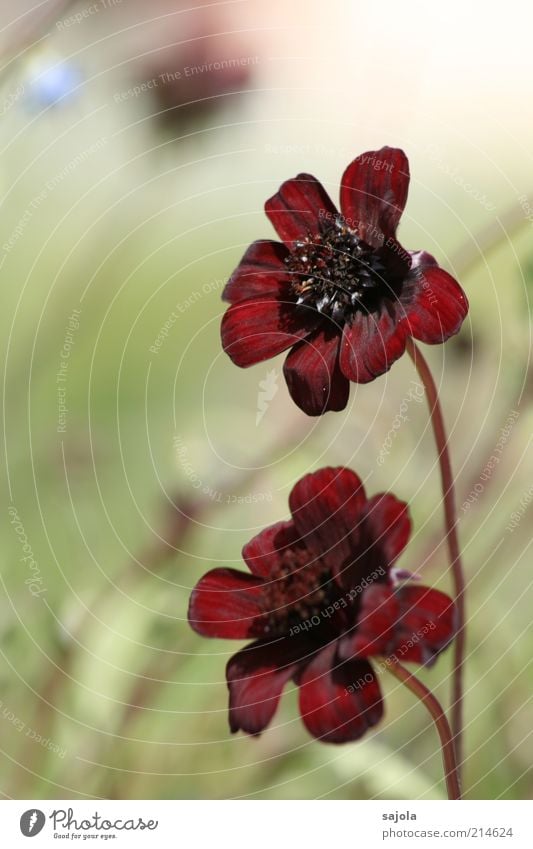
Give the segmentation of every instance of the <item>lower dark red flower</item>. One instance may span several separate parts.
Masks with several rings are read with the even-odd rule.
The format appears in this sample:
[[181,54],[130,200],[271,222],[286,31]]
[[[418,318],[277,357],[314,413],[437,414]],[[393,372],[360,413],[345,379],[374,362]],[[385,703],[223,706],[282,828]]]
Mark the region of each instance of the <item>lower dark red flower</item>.
[[387,492],[367,499],[361,481],[354,472],[343,468],[327,468],[302,478],[292,490],[289,500],[292,518],[267,528],[245,545],[242,553],[250,573],[220,567],[207,573],[192,591],[188,615],[191,626],[203,636],[255,640],[230,659],[226,672],[230,696],[229,717],[231,730],[257,735],[263,731],[272,719],[284,687],[291,680],[298,686],[301,717],[311,734],[322,741],[337,743],[358,739],[383,716],[383,704],[379,684],[369,659],[378,656],[400,661],[428,664],[449,644],[455,632],[453,601],[441,592],[408,582],[398,582],[392,567],[408,541],[411,526],[406,505]]
[[406,251],[396,239],[396,230],[408,196],[409,164],[403,151],[387,147],[358,156],[346,169],[341,182],[340,214],[319,181],[307,173],[283,183],[278,193],[268,200],[264,207],[282,242],[263,240],[252,243],[224,289],[224,298],[231,304],[222,321],[222,346],[236,364],[245,368],[290,349],[283,371],[294,403],[309,415],[319,415],[329,410],[342,410],[347,404],[350,382],[367,383],[387,371],[403,353],[409,336],[429,344],[441,343],[459,330],[468,310],[468,302],[459,284],[427,253]]

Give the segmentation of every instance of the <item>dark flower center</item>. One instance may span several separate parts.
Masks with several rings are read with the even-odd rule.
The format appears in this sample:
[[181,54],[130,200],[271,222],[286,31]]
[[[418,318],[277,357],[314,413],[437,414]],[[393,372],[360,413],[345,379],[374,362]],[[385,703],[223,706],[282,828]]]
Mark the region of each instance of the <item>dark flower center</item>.
[[343,216],[337,215],[333,224],[324,228],[319,240],[309,235],[305,240],[297,241],[285,262],[292,276],[292,288],[297,304],[314,309],[340,323],[350,322],[357,311],[372,312],[379,307],[384,297],[395,297],[383,258],[383,251],[369,246],[359,238],[356,231],[347,226]]
[[288,634],[293,627],[295,632],[302,623],[318,624],[324,620],[324,611],[330,603],[338,598],[339,590],[332,578],[331,572],[323,563],[304,548],[285,549],[282,555],[280,564],[271,573],[263,592],[264,620],[264,630],[273,636]]

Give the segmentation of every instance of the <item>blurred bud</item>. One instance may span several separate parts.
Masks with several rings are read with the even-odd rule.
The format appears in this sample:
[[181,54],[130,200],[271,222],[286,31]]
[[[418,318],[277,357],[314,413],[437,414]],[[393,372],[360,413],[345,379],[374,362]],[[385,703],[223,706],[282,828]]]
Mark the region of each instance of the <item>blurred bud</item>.
[[228,102],[228,96],[248,88],[259,59],[250,46],[231,34],[226,34],[230,27],[227,21],[213,15],[204,14],[201,19],[195,17],[195,25],[186,38],[180,37],[181,43],[161,50],[156,61],[146,68],[144,82],[155,101],[159,119],[166,124],[182,127],[188,124],[207,120]]

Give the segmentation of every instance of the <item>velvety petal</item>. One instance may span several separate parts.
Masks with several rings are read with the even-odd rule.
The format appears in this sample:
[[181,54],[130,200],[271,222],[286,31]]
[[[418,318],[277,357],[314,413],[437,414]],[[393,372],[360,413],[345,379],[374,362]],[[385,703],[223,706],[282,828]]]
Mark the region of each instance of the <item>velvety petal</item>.
[[417,339],[428,344],[440,344],[459,331],[468,311],[469,306],[467,298],[461,287],[453,277],[437,265],[433,257],[423,251],[412,255],[412,265],[411,270],[404,283],[401,299],[406,314],[409,333]]
[[291,282],[284,260],[288,253],[287,248],[281,243],[268,240],[259,240],[250,245],[225,287],[222,296],[224,300],[234,303],[251,298],[282,295],[284,286]]
[[383,146],[380,150],[366,152],[357,157],[347,168],[342,178],[340,196],[341,209],[349,227],[357,230],[361,238],[368,244],[374,247],[382,246],[386,239],[394,236],[407,199],[409,184],[409,163],[402,150]]
[[385,565],[390,567],[401,553],[407,544],[411,530],[411,522],[408,510],[408,505],[389,493],[382,493],[370,498],[365,507],[365,528],[367,537],[375,543],[379,549]]
[[[397,634],[395,653],[401,661],[430,665],[439,653],[447,647],[455,635],[457,628],[457,611],[452,599],[447,595],[437,590],[421,586],[400,586],[396,591],[403,618],[405,636]],[[415,644],[410,645],[410,636],[413,632],[418,639],[411,641]]]
[[281,238],[290,249],[294,242],[308,238],[317,239],[324,226],[329,226],[337,214],[336,208],[323,187],[312,175],[302,173],[282,184],[278,193],[268,200],[265,205],[265,212]]
[[441,592],[427,587],[406,585],[395,588],[373,585],[364,591],[357,628],[353,635],[346,636],[340,643],[339,654],[342,658],[365,657],[376,655],[387,657],[393,656],[400,662],[413,662],[429,665],[453,638],[456,628],[456,617],[454,604],[448,596]]
[[305,725],[314,737],[324,742],[335,743],[342,743],[356,740],[362,737],[368,730],[379,722],[383,715],[383,703],[379,686],[369,663],[365,661],[354,660],[341,662],[336,659],[334,645],[318,654],[297,679],[300,685],[299,698],[300,711]]
[[244,639],[256,634],[252,626],[262,612],[260,602],[263,584],[263,580],[238,570],[223,568],[217,568],[204,575],[193,589],[189,604],[188,619],[192,628],[201,635],[209,637]]
[[403,315],[397,315],[398,308],[402,314],[401,308],[392,307],[392,315],[384,308],[380,314],[368,314],[357,312],[352,323],[345,325],[341,342],[339,363],[342,373],[350,380],[357,383],[367,383],[389,370],[393,363],[404,353],[408,332]]
[[357,550],[360,537],[361,516],[366,500],[363,486],[359,478],[353,471],[343,468],[325,468],[303,477],[293,488],[289,497],[289,505],[296,527],[304,542],[314,553],[319,554],[324,561],[333,571],[334,575],[338,575]]
[[307,415],[314,416],[320,415],[330,410],[339,411],[345,409],[349,395],[349,382],[340,371],[338,361],[340,331],[321,328],[305,340],[296,345],[288,355],[284,365],[284,373],[289,391],[293,400]]
[[289,646],[289,640],[281,640],[274,643],[256,642],[234,655],[227,664],[226,675],[230,694],[229,707],[229,718],[230,728],[233,733],[241,730],[253,735],[257,735],[266,728],[275,713],[283,688],[296,671],[297,663],[294,653],[294,639]]
[[235,364],[241,367],[247,367],[275,356],[310,334],[320,319],[314,310],[302,310],[301,306],[297,308],[294,303],[271,297],[263,297],[233,304],[226,312],[222,320],[221,335],[223,348]]
[[267,578],[280,563],[281,555],[286,548],[293,547],[298,544],[298,534],[293,521],[281,521],[263,530],[245,545],[242,551],[243,558],[252,573],[257,576]]

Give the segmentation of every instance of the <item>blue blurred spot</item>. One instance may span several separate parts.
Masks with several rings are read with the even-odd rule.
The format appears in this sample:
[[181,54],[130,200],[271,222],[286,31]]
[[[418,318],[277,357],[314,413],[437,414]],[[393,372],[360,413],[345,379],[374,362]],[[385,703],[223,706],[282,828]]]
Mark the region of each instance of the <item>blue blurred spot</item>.
[[77,95],[76,88],[82,81],[83,77],[79,68],[72,64],[64,62],[47,67],[41,68],[28,85],[28,98],[32,106],[40,109],[69,101]]

